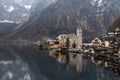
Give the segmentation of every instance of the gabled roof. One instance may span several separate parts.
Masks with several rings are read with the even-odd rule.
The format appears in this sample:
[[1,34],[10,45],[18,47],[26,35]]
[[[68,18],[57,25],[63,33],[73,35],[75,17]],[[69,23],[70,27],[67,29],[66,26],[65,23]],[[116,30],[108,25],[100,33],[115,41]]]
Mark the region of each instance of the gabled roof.
[[68,34],[67,37],[71,38],[75,38],[78,37],[74,34]]

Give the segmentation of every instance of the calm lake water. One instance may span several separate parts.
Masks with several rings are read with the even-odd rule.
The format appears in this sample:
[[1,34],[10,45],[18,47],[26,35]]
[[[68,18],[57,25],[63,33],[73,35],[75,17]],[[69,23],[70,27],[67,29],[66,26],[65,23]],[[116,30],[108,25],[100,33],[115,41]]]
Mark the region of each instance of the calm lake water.
[[68,55],[62,54],[58,54],[53,51],[47,52],[49,51],[40,51],[38,47],[39,46],[35,46],[31,45],[32,46],[0,46],[0,80],[120,80],[120,77],[116,77],[110,69],[104,69],[104,68],[100,66],[96,66],[96,65],[92,63],[90,59],[86,59],[82,58],[80,54],[66,54]]

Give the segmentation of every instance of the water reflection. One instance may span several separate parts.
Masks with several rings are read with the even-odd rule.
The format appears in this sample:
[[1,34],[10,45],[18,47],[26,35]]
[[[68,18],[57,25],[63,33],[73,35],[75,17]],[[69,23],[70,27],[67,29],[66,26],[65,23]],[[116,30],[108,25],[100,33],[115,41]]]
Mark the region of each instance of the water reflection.
[[36,46],[30,45],[32,46],[1,46],[0,49],[0,80],[78,80],[76,70],[72,67],[65,64],[60,64],[48,55],[48,52],[40,51],[37,46]]
[[9,48],[11,47],[1,46],[0,49],[0,80],[32,80],[33,78],[32,74],[31,76],[31,71],[29,65],[28,67],[28,63],[22,60],[16,53],[19,53],[13,49]]
[[32,79],[31,76],[29,69],[28,64],[19,59],[18,59],[14,61],[13,60],[9,61],[0,61],[0,73],[1,71],[0,75],[0,77],[1,75],[0,80],[31,80]]
[[55,59],[61,64],[66,64],[72,66],[74,66],[77,71],[77,76],[78,78],[76,79],[81,80],[119,80],[120,78],[120,77],[115,76],[113,72],[111,71],[113,70],[107,69],[106,69],[102,66],[98,66],[92,62],[90,57],[86,58],[84,56],[83,58],[81,54],[73,53],[64,53],[58,52],[54,49],[55,50],[50,50],[49,52],[49,56],[53,57]]
[[56,50],[54,49],[49,51],[49,56],[51,56],[56,59],[59,63],[64,64],[68,64],[68,65],[76,67],[77,72],[80,73],[81,73],[82,69],[82,55],[81,54],[71,53],[64,53],[56,52]]
[[49,52],[39,50],[38,46],[34,46],[32,45],[30,46],[0,46],[0,80],[120,80],[120,77],[115,77],[112,71],[113,70],[107,70],[100,66],[97,66],[91,62],[91,59],[85,59],[79,54],[68,53],[68,54],[57,53],[53,50]]

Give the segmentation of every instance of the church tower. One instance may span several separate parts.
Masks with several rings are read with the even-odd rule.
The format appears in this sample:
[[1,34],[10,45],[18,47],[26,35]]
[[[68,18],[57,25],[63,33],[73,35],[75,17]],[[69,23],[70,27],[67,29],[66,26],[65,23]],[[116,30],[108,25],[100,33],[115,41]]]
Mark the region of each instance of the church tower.
[[82,47],[82,29],[80,21],[78,19],[77,24],[77,47],[80,48]]

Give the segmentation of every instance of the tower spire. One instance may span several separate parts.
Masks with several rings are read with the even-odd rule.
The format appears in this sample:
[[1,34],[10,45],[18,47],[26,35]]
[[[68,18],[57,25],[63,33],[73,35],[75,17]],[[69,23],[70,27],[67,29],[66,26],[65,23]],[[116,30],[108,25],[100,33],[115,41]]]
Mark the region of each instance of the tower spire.
[[78,10],[77,17],[78,18],[77,21],[77,47],[80,48],[82,47],[82,31],[80,19],[80,10]]
[[78,9],[77,16],[77,29],[81,29],[81,25],[80,16],[80,9]]
[[77,29],[81,29],[81,24],[80,20],[77,20]]

